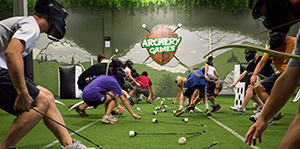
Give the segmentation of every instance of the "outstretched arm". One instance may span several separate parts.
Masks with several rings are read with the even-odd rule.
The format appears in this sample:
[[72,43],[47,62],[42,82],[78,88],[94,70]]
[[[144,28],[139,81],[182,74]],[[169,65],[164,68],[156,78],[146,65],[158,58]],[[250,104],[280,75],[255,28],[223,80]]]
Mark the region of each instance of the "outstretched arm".
[[229,88],[231,89],[235,87],[238,82],[239,82],[247,75],[248,71],[245,70],[237,79],[233,84],[231,84]]
[[264,131],[267,127],[268,126],[268,122],[285,104],[289,99],[290,97],[294,92],[300,82],[300,78],[299,75],[300,71],[300,67],[290,67],[288,66],[281,76],[277,79],[272,90],[271,94],[266,103],[261,113],[261,115],[257,122],[252,125],[246,135],[245,139],[245,143],[247,143],[251,145],[253,139],[253,145],[256,145],[256,140],[258,137],[261,143],[261,136]]
[[122,95],[118,97],[121,99],[121,100],[123,104],[126,108],[131,114],[135,119],[140,119],[141,117],[135,114],[130,107],[130,106],[127,101],[125,97]]

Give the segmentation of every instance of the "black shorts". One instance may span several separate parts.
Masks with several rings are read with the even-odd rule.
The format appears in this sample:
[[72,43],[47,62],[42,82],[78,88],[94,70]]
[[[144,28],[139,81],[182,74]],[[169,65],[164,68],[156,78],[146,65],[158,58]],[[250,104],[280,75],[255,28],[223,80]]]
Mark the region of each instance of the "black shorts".
[[212,82],[209,81],[207,87],[207,95],[208,93],[207,97],[209,97],[214,96],[215,86],[216,84]]
[[[16,111],[13,109],[15,101],[17,97],[17,93],[14,87],[8,72],[6,69],[1,69],[0,72],[0,108],[7,112],[17,116],[18,115],[22,113],[22,111],[18,110]],[[40,91],[37,87],[36,89],[37,84],[36,84],[31,80],[25,77],[26,85],[29,93],[33,100],[37,97]]]
[[273,73],[272,75],[262,82],[260,84],[265,88],[267,93],[270,95],[271,91],[272,88],[274,84],[277,79],[281,74],[277,74]]
[[84,101],[88,106],[92,106],[96,109],[99,105],[103,104],[107,98],[107,95],[105,94],[101,97],[104,98],[101,102],[101,100],[94,101],[90,101],[84,100]]
[[191,98],[191,97],[196,89],[198,89],[200,91],[199,96],[199,98],[204,98],[204,96],[206,92],[206,86],[204,85],[196,85],[190,88],[188,88],[184,87],[183,89],[183,93],[186,97]]

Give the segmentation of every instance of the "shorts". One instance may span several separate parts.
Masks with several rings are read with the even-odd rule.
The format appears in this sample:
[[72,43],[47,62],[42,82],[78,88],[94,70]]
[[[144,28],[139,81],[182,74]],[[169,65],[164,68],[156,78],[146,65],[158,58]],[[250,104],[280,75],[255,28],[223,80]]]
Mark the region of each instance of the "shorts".
[[92,101],[84,100],[83,98],[83,101],[89,106],[93,106],[96,110],[97,107],[105,102],[107,98],[107,95],[104,94],[99,100]]
[[148,97],[150,93],[149,89],[141,88],[135,88],[135,93],[138,94],[142,94],[147,97]]
[[191,98],[191,97],[196,89],[198,89],[200,91],[199,96],[199,98],[204,98],[204,96],[206,92],[206,85],[202,85],[202,84],[200,85],[196,85],[190,88],[184,87],[183,89],[183,93],[186,97]]
[[264,81],[260,83],[266,90],[266,91],[270,96],[271,90],[272,89],[274,84],[277,79],[281,74],[277,74],[273,73],[270,77],[264,80]]
[[132,90],[134,90],[134,89],[131,83],[129,82],[125,82],[123,86],[122,85],[122,89],[128,92]]
[[214,96],[215,86],[216,84],[212,82],[209,81],[207,87],[207,95],[208,93],[207,97],[209,97]]
[[[10,77],[7,69],[1,69],[0,72],[0,108],[7,112],[16,116],[17,116],[23,113],[22,112],[21,110],[17,110],[17,111],[13,109],[15,101],[18,95],[14,87]],[[37,87],[36,89],[37,84],[36,84],[31,80],[25,77],[26,84],[29,94],[32,98],[34,101],[39,94],[40,91]]]

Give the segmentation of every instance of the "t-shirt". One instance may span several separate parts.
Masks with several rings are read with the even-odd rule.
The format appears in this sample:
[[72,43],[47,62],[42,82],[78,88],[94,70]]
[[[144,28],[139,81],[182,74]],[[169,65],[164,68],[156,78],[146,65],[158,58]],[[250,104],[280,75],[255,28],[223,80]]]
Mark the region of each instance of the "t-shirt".
[[212,65],[211,67],[209,64],[208,69],[207,75],[214,76],[214,71],[216,70]]
[[22,53],[22,57],[24,57],[28,55],[32,50],[35,46],[40,36],[40,29],[34,17],[30,16],[28,17],[13,17],[0,21],[0,69],[2,68],[7,69],[7,66],[5,58],[5,51],[7,48],[12,38],[20,39],[21,40],[25,41],[25,48],[26,50]]
[[152,86],[152,82],[151,81],[147,76],[143,75],[140,76],[136,78],[136,79],[140,85],[141,86],[135,86],[138,88],[149,89],[149,86]]
[[101,75],[99,76],[93,76],[93,81],[86,86],[83,90],[82,95],[83,100],[88,101],[96,101],[100,99],[101,99],[102,96],[108,92],[111,91],[113,92],[115,96],[118,96],[123,95],[122,92],[122,90],[114,76]]
[[[273,62],[276,68],[277,69],[276,74],[280,74],[281,73],[285,70],[288,63],[290,59],[291,58],[286,58],[273,55],[266,53],[265,52],[262,58],[263,59],[267,59],[267,60],[271,59],[272,56],[273,58]],[[295,44],[296,38],[294,37],[287,36],[283,44],[276,49],[276,51],[278,51],[290,54],[293,52]],[[267,49],[271,50],[269,45],[269,47]]]
[[[271,65],[272,61],[271,59],[269,60],[268,60],[266,64],[265,64],[263,68],[259,73],[267,77],[271,76],[272,73],[273,75],[274,71]],[[258,56],[260,57],[256,60],[256,64],[254,61],[254,60],[249,63],[246,69],[249,72],[254,72],[255,69],[260,60],[261,60],[262,56]]]
[[[207,81],[203,78],[201,78],[196,75],[192,72],[190,72],[187,77],[187,80],[185,84],[186,87],[190,88],[196,85],[207,85]],[[204,68],[200,69],[193,70],[198,74],[199,74],[199,75],[204,77]]]
[[[300,55],[300,27],[297,34],[297,38],[295,44],[294,50],[292,54],[296,55]],[[288,65],[291,66],[300,66],[300,59],[291,59]]]
[[85,80],[87,77],[91,77],[95,76],[104,75],[106,74],[106,69],[107,63],[99,63],[95,64],[90,67],[82,73],[79,77],[77,82],[79,89],[83,90],[84,88],[87,84]]

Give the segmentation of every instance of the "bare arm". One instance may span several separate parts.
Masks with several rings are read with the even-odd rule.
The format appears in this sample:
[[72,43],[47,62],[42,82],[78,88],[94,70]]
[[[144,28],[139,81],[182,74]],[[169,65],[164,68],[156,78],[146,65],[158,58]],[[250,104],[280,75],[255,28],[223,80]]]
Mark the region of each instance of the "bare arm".
[[231,89],[236,86],[236,84],[242,80],[248,73],[249,72],[245,70],[237,79],[234,83],[230,85],[230,89]]
[[129,71],[127,72],[129,79],[130,77],[130,81],[131,79],[135,84],[136,82],[137,86],[141,86],[140,85],[133,77],[132,78],[131,71]]
[[300,67],[290,67],[288,66],[281,76],[277,79],[272,90],[271,94],[266,103],[261,113],[261,115],[257,122],[252,125],[249,129],[247,135],[246,133],[245,142],[249,145],[251,145],[253,139],[253,145],[257,144],[256,143],[256,139],[259,138],[260,143],[261,141],[261,136],[263,132],[264,132],[268,125],[268,121],[283,107],[297,87],[300,82],[300,78],[299,75],[300,71]]
[[216,70],[215,69],[214,73],[219,80],[219,76]]
[[122,95],[118,97],[121,99],[121,100],[123,104],[126,108],[131,114],[135,119],[140,119],[140,116],[136,115],[132,110],[130,107],[130,106],[127,101],[125,97]]
[[14,109],[16,110],[18,109],[24,111],[28,111],[30,108],[31,104],[33,100],[30,96],[27,89],[24,74],[24,66],[23,59],[21,55],[25,50],[25,42],[21,40],[17,39],[12,39],[8,46],[6,51],[5,52],[5,56],[8,68],[8,71],[14,86],[18,95],[18,96],[15,103]]
[[253,86],[257,81],[257,75],[263,68],[268,61],[268,59],[263,59],[263,57],[257,65],[253,73],[253,74],[250,79],[250,82]]
[[206,81],[209,81],[210,80],[208,76],[207,77],[208,70],[208,66],[210,65],[206,64],[205,65],[204,69],[205,71],[204,76]]
[[154,99],[154,94],[152,85],[150,86],[149,86],[152,98],[153,101]]

